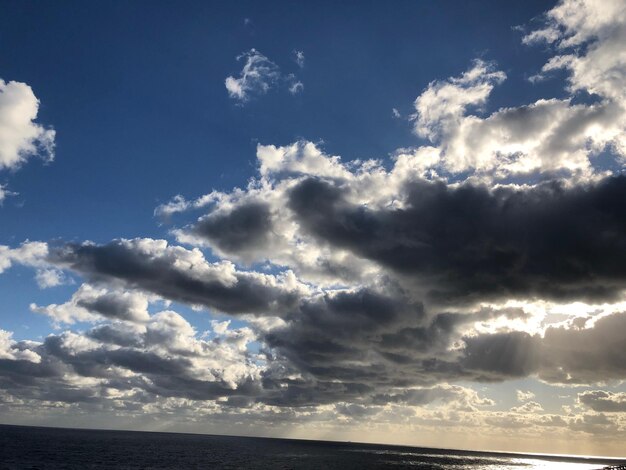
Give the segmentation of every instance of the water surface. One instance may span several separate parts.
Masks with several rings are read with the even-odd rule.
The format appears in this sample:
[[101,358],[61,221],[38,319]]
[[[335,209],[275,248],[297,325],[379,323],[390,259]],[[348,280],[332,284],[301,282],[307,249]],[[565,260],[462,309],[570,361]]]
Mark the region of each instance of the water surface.
[[0,469],[8,469],[188,469],[380,469],[384,468],[405,469],[533,470],[584,470],[599,469],[616,461],[562,457],[541,457],[525,455],[459,451],[410,447],[336,442],[188,434],[66,429],[0,425]]

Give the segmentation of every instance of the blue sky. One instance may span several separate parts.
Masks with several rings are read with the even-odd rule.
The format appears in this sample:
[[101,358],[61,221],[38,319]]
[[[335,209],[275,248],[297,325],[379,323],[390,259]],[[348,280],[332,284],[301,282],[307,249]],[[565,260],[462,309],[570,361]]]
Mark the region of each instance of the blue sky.
[[[43,242],[45,254],[0,251],[0,329],[13,335],[0,338],[0,357],[11,367],[31,360],[77,376],[22,389],[10,378],[0,382],[0,411],[8,422],[82,426],[91,402],[101,399],[100,426],[154,429],[154,421],[172,405],[143,383],[166,383],[170,399],[196,399],[167,429],[210,432],[236,408],[220,405],[227,399],[239,399],[242,427],[228,430],[300,436],[302,416],[271,423],[271,413],[297,413],[304,395],[315,417],[317,437],[388,441],[388,426],[397,425],[397,442],[432,445],[434,414],[456,423],[448,445],[485,448],[487,441],[463,439],[472,426],[502,427],[494,446],[509,450],[546,451],[540,436],[550,420],[559,426],[557,450],[619,455],[619,439],[626,431],[626,368],[592,362],[604,353],[580,350],[582,366],[560,356],[557,345],[571,337],[594,338],[622,321],[626,275],[606,254],[623,242],[623,217],[619,209],[626,145],[623,48],[618,47],[626,32],[623,2],[582,0],[509,2],[503,1],[377,2],[0,2],[0,81],[5,98],[16,82],[28,86],[36,98],[18,88],[37,113],[22,129],[54,130],[54,155],[22,147],[13,153],[1,146],[16,134],[10,100],[0,101],[0,229],[0,249],[17,250],[24,243]],[[134,368],[118,358],[120,351],[171,358],[196,355],[193,369],[167,376],[148,365]],[[96,348],[136,383],[129,390],[114,387],[113,372],[87,374],[75,364]],[[39,403],[55,401],[40,390],[57,390],[59,404],[69,389],[82,393],[95,383],[108,391],[71,404],[64,414],[32,412]],[[181,378],[228,385],[221,395],[188,395],[172,384]],[[500,365],[490,361],[500,337],[526,352]],[[425,325],[432,327],[405,352],[383,346],[385,335],[394,334],[398,345]],[[384,373],[371,382],[363,378],[361,397],[350,391],[363,363]],[[104,325],[135,332],[135,340],[103,340],[96,331]],[[428,369],[425,351],[460,373]],[[139,417],[130,411],[141,395],[155,406]],[[355,336],[322,337],[315,328],[361,332]],[[57,340],[76,355],[70,360],[50,351]],[[333,349],[344,368],[339,372],[323,361]],[[31,399],[22,408],[9,406],[8,395]],[[265,387],[269,377],[289,392],[282,395]],[[501,209],[520,200],[526,201],[514,216]],[[107,413],[108,407],[129,407],[122,419]],[[399,420],[401,405],[409,408],[416,420]],[[347,391],[331,394],[326,383],[341,383]],[[184,422],[193,409],[208,421]],[[358,431],[369,418],[374,430],[369,436]],[[395,376],[414,363],[404,382]],[[491,203],[501,216],[489,221]],[[166,343],[186,345],[165,353]],[[498,228],[524,222],[517,231]],[[586,195],[607,206],[586,204]],[[244,91],[228,90],[229,79]],[[360,412],[341,415],[347,405]],[[335,412],[342,426],[331,426]],[[620,346],[626,335],[610,339]],[[211,203],[198,199],[213,192]],[[44,137],[27,140],[41,146]],[[152,241],[167,239],[167,248]],[[247,63],[252,74],[243,81]]]

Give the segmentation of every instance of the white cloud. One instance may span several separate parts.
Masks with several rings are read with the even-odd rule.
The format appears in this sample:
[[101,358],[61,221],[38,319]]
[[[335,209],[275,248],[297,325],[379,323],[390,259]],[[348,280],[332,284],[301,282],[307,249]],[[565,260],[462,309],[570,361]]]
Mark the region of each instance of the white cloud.
[[238,78],[232,76],[228,76],[225,81],[225,85],[231,98],[244,102],[248,100],[252,94],[264,94],[277,82],[280,76],[280,72],[277,65],[255,49],[254,48],[237,57],[237,60],[246,60]]
[[35,267],[41,267],[47,264],[45,260],[48,254],[48,245],[43,242],[30,242],[28,241],[23,243],[17,248],[11,248],[0,244],[0,273],[1,273],[8,269],[15,263]]
[[293,50],[294,60],[299,67],[303,68],[305,64],[305,56],[303,51],[299,50]]
[[459,77],[454,77],[444,81],[432,81],[427,88],[414,102],[416,112],[413,118],[415,122],[415,131],[419,136],[427,138],[433,141],[450,133],[451,129],[458,127],[468,107],[479,107],[484,105],[494,86],[505,80],[506,76],[503,72],[495,70],[493,65],[478,59],[471,68]]
[[529,391],[517,390],[516,394],[517,396],[517,400],[520,402],[524,402],[529,401],[535,398],[535,394],[533,392]]
[[13,332],[11,332],[0,329],[0,359],[19,360],[23,360],[38,363],[41,361],[41,357],[36,353],[28,349],[21,349],[16,346],[17,342],[12,339]]
[[299,81],[296,81],[290,85],[289,88],[289,92],[294,95],[299,93],[303,91],[304,87],[303,83]]
[[64,273],[60,270],[54,268],[38,269],[35,278],[39,287],[43,289],[47,288],[54,287],[61,285],[67,282]]
[[[506,76],[492,64],[479,60],[461,76],[432,82],[415,101],[414,128],[416,134],[431,141],[440,150],[441,158],[432,168],[457,175],[466,172],[485,181],[498,181],[514,175],[542,174],[554,176],[589,179],[600,175],[604,170],[595,168],[595,157],[604,151],[613,155],[622,167],[626,162],[626,48],[626,5],[621,0],[564,0],[546,14],[546,27],[528,34],[522,39],[525,44],[544,42],[554,44],[555,54],[543,67],[541,73],[532,77],[532,81],[547,78],[550,72],[557,69],[567,69],[570,98],[545,98],[523,105],[499,109],[484,117],[478,112],[486,106],[489,95],[495,86],[503,82]],[[584,103],[573,101],[582,91],[598,98]]]
[[542,406],[538,403],[533,401],[529,401],[520,406],[511,408],[511,411],[515,413],[528,414],[532,415],[544,411]]
[[287,146],[261,145],[257,145],[257,157],[260,167],[260,173],[263,177],[272,174],[278,175],[282,173],[323,176],[327,177],[344,178],[348,177],[349,173],[345,167],[340,161],[340,157],[324,155],[316,145],[310,142],[297,142]]
[[185,212],[194,209],[198,209],[209,205],[215,202],[220,198],[222,193],[214,191],[193,201],[188,201],[181,195],[177,195],[168,202],[160,205],[155,208],[154,213],[155,217],[160,217],[166,220],[176,213]]
[[55,133],[54,129],[47,129],[35,122],[39,108],[39,101],[28,84],[13,81],[7,82],[0,79],[0,170],[17,168],[32,156],[39,156],[45,161],[54,160]]
[[1,206],[5,198],[9,196],[16,195],[17,193],[12,192],[8,190],[6,185],[4,185],[0,184],[0,204]]
[[52,304],[45,306],[39,306],[35,304],[31,304],[30,308],[33,312],[45,315],[51,318],[55,326],[59,327],[62,323],[71,324],[78,322],[95,322],[110,319],[135,323],[144,323],[149,320],[148,303],[157,299],[137,291],[127,291],[97,287],[87,284],[82,284],[67,303],[59,304]]
[[[283,75],[276,64],[254,48],[237,57],[237,61],[245,59],[245,63],[239,77],[228,76],[225,81],[225,85],[230,97],[238,101],[242,104],[249,100],[252,96],[265,94],[271,89],[281,84],[286,85],[290,94],[294,95],[303,91],[304,87],[303,83],[297,79],[294,74]],[[304,54],[301,55],[302,64],[297,62],[300,67],[303,67]],[[295,56],[297,61],[300,56],[297,53]]]

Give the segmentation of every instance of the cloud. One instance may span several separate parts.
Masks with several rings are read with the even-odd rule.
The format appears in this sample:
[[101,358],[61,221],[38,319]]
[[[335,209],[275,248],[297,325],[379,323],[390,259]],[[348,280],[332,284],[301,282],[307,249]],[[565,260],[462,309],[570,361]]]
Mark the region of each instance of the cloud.
[[[277,86],[282,82],[286,82],[289,91],[292,95],[299,93],[303,90],[304,86],[302,82],[296,79],[294,74],[283,75],[277,65],[260,52],[253,48],[237,57],[238,61],[245,60],[244,65],[238,77],[228,76],[225,80],[225,85],[230,97],[238,101],[242,104],[250,100],[253,96],[266,94],[271,89]],[[295,54],[295,61],[301,69],[304,64],[304,56],[299,50]]]
[[255,252],[259,250],[268,250],[270,242],[270,235],[273,229],[271,209],[267,203],[251,201],[250,203],[239,205],[227,212],[214,212],[206,217],[202,217],[192,229],[192,235],[205,239],[220,252],[229,253],[236,253],[245,258],[247,252]]
[[39,101],[34,94],[30,86],[24,83],[12,81],[6,82],[0,79],[0,169],[16,169],[28,159],[34,156],[39,156],[45,161],[52,161],[54,157],[55,133],[54,129],[47,129],[35,122],[39,108]]
[[[530,378],[561,386],[603,384],[626,379],[626,310],[626,176],[596,166],[597,155],[621,161],[625,113],[623,56],[614,53],[623,33],[622,8],[612,1],[605,16],[598,3],[566,0],[548,14],[545,28],[528,34],[523,42],[550,41],[553,57],[541,71],[542,76],[561,66],[569,73],[568,96],[489,110],[489,96],[507,77],[494,63],[478,59],[461,75],[431,81],[414,101],[413,131],[428,144],[396,150],[389,160],[344,160],[311,141],[256,146],[257,174],[242,187],[189,199],[180,195],[154,209],[163,222],[182,221],[169,232],[176,242],[143,238],[53,245],[28,241],[16,248],[0,246],[0,272],[17,263],[34,269],[41,287],[57,285],[70,273],[83,283],[66,302],[31,306],[32,311],[48,316],[57,328],[79,323],[84,331],[59,331],[38,342],[14,340],[9,332],[0,333],[0,409],[24,410],[42,403],[119,413],[213,418],[214,422],[287,423],[306,418],[309,423],[395,423],[436,428],[527,432],[531,435],[624,432],[623,421],[612,413],[623,409],[623,392],[583,391],[563,416],[548,413],[530,391],[517,390],[518,406],[509,409],[465,385]],[[230,96],[241,103],[278,86],[303,88],[295,75],[283,74],[276,64],[254,49],[240,56],[244,69],[225,83]],[[210,329],[200,333],[169,303],[178,301],[210,315]],[[611,78],[596,81],[590,66]],[[163,302],[167,309],[151,315]]]
[[294,79],[288,89],[290,94],[294,95],[300,93],[304,90],[304,86],[302,82]]
[[[326,155],[313,143],[300,142],[286,147],[258,146],[259,178],[229,193],[212,193],[195,201],[177,201],[180,210],[208,207],[206,215],[175,233],[184,242],[210,247],[219,257],[242,260],[250,265],[262,261],[294,269],[294,273],[268,274],[239,270],[231,261],[209,262],[197,248],[189,249],[152,239],[118,240],[105,245],[66,245],[53,250],[47,261],[108,289],[130,289],[234,315],[253,314],[264,320],[249,320],[267,360],[255,397],[239,393],[238,399],[274,406],[318,406],[350,400],[361,403],[399,394],[393,389],[434,386],[451,381],[500,381],[533,375],[552,383],[591,383],[625,377],[620,358],[611,359],[611,351],[621,340],[623,313],[610,313],[581,325],[545,326],[540,332],[519,330],[531,312],[502,306],[511,300],[550,299],[556,302],[614,302],[624,289],[621,254],[623,176],[582,184],[558,182],[492,188],[470,182],[449,184],[442,180],[428,180],[406,163],[413,155],[402,156],[388,171],[373,161],[344,164],[339,158]],[[479,326],[498,320],[502,326],[493,333]],[[112,328],[101,329],[96,337],[120,337]],[[352,277],[351,266],[373,266]],[[345,269],[329,275],[331,262]],[[500,303],[498,308],[486,308],[484,302]],[[322,281],[321,266],[326,266],[326,281]],[[115,341],[134,344],[124,338]]]
[[44,268],[46,269],[41,269],[36,272],[36,280],[39,287],[43,289],[48,288],[55,287],[63,284],[67,282],[64,275],[62,271],[52,268]]
[[282,314],[295,304],[306,289],[304,285],[297,282],[292,274],[287,272],[277,276],[236,270],[233,264],[228,262],[208,263],[199,249],[188,250],[178,246],[169,246],[165,240],[136,239],[114,241],[107,245],[84,244],[80,245],[66,245],[52,252],[49,261],[60,267],[72,270],[96,282],[101,281],[120,285],[127,288],[142,290],[162,297],[233,314],[251,313],[260,314]]
[[502,108],[483,116],[489,95],[507,76],[492,63],[476,60],[472,67],[460,76],[431,82],[415,101],[414,130],[419,136],[429,139],[439,150],[440,158],[434,168],[455,174],[467,172],[483,180],[497,181],[521,175],[552,174],[588,179],[601,172],[594,160],[603,152],[608,152],[622,168],[626,157],[626,64],[622,45],[626,39],[626,7],[618,0],[603,1],[589,0],[563,0],[545,15],[545,27],[525,34],[523,42],[529,45],[544,42],[551,44],[554,55],[531,80],[546,79],[554,70],[565,69],[568,73],[568,98],[541,99],[521,106]]
[[17,342],[12,339],[13,333],[0,329],[0,360],[22,360],[36,363],[40,361],[40,356],[36,353],[30,350],[24,349],[17,347]]
[[61,304],[53,304],[42,307],[32,304],[31,311],[49,316],[57,326],[62,323],[71,324],[77,322],[94,322],[105,318],[140,323],[146,322],[149,318],[148,307],[149,297],[139,292],[114,290],[99,288],[83,283],[68,302]]
[[350,187],[316,178],[303,179],[290,190],[288,206],[296,216],[302,230],[329,244],[386,266],[403,275],[416,277],[426,290],[426,296],[435,301],[471,300],[476,298],[541,296],[556,299],[614,299],[625,287],[626,272],[622,268],[626,264],[619,257],[626,242],[623,238],[626,211],[620,201],[626,200],[626,177],[617,176],[592,184],[568,188],[555,182],[524,189],[502,187],[494,190],[470,184],[451,187],[442,183],[416,180],[406,184],[398,198],[406,200],[403,207],[375,209],[349,202]]
[[464,387],[456,385],[439,385],[434,387],[424,388],[406,389],[394,395],[378,395],[374,397],[374,403],[386,404],[391,403],[400,403],[412,406],[420,406],[429,405],[435,402],[442,402],[447,404],[454,403],[456,410],[473,411],[477,411],[476,407],[493,406],[494,402],[492,400],[483,398],[474,390]]
[[518,390],[516,391],[517,399],[520,402],[526,402],[531,400],[535,398],[535,394],[533,392],[529,391]]
[[294,49],[293,52],[294,60],[299,67],[303,68],[305,64],[305,56],[303,51]]
[[[183,317],[172,311],[164,311],[154,315],[142,325],[111,323],[95,327],[83,335],[67,331],[57,335],[49,335],[43,343],[10,341],[10,334],[3,332],[0,336],[0,349],[5,352],[0,354],[0,384],[2,388],[26,398],[67,402],[79,400],[106,403],[123,397],[130,402],[142,402],[142,394],[208,399],[231,395],[240,383],[244,389],[247,381],[259,379],[259,366],[247,358],[245,345],[255,338],[248,328],[224,331],[210,340],[198,339],[195,331]],[[31,386],[26,389],[22,388],[27,381]],[[68,396],[69,389],[75,392]]]
[[530,44],[541,42],[554,43],[559,53],[550,59],[541,72],[546,73],[559,68],[564,68],[570,72],[569,81],[571,92],[582,91],[623,102],[626,97],[624,87],[626,60],[621,46],[626,38],[626,6],[620,0],[564,0],[545,14],[546,26],[542,29],[533,31],[524,37],[523,41]]
[[583,405],[597,412],[626,412],[626,393],[620,392],[614,392],[597,390],[583,392],[578,394],[578,402]]
[[10,196],[16,195],[19,194],[8,190],[6,185],[4,185],[0,184],[0,206],[1,206],[5,199]]
[[12,267],[14,263],[34,267],[39,267],[46,266],[46,258],[48,254],[48,245],[43,242],[32,242],[26,241],[17,248],[11,248],[4,245],[0,245],[0,273]]
[[280,75],[278,66],[262,54],[254,49],[237,56],[237,61],[245,59],[245,63],[239,77],[228,76],[225,81],[225,85],[230,97],[244,102],[248,100],[252,94],[264,94],[276,83]]
[[451,78],[446,81],[432,81],[427,88],[414,102],[416,112],[413,118],[415,122],[415,132],[420,136],[433,140],[448,132],[449,127],[457,127],[469,106],[478,107],[484,105],[493,87],[506,79],[504,72],[495,70],[494,65],[477,59],[472,68],[457,78]]
[[440,160],[433,166],[454,174],[469,172],[483,179],[502,180],[514,175],[545,174],[566,174],[584,177],[594,174],[593,158],[609,147],[618,155],[624,156],[622,140],[626,134],[626,100],[607,99],[591,104],[573,104],[571,99],[541,99],[523,106],[502,108],[485,117],[467,113],[468,109],[483,107],[494,86],[506,79],[503,73],[495,70],[493,65],[478,61],[473,67],[458,78],[432,82],[415,102],[416,112],[413,117],[417,134],[430,140],[439,150]]
[[194,201],[188,201],[181,195],[177,195],[170,201],[160,205],[155,208],[154,213],[155,216],[160,217],[166,221],[170,219],[172,215],[194,209],[198,209],[214,203],[219,198],[220,193],[215,191],[211,193],[201,197]]
[[[228,322],[215,322],[209,334],[199,335],[183,317],[172,311],[162,311],[141,322],[120,322],[113,318],[82,333],[66,331],[56,335],[50,335],[41,343],[12,341],[8,331],[0,335],[0,350],[5,351],[0,357],[0,384],[5,391],[18,394],[24,399],[52,400],[62,402],[88,401],[110,406],[113,402],[149,406],[158,396],[208,400],[228,399],[224,406],[258,403],[269,406],[285,406],[308,407],[328,403],[340,404],[347,399],[361,401],[359,408],[367,414],[366,407],[390,403],[421,407],[438,401],[462,410],[493,405],[492,401],[479,396],[475,391],[460,386],[442,385],[393,392],[393,388],[383,387],[379,390],[367,384],[354,381],[339,382],[316,379],[305,373],[296,374],[284,363],[262,354],[256,355],[248,351],[248,343],[259,339],[251,328],[231,328]],[[358,307],[351,298],[335,299],[337,314],[343,307],[344,313]],[[27,390],[22,390],[26,382],[30,385]]]
[[617,352],[623,350],[620,346],[625,341],[626,313],[620,312],[599,318],[592,327],[581,329],[570,329],[563,327],[548,327],[543,336],[519,332],[501,333],[469,337],[464,340],[466,344],[461,362],[464,368],[477,374],[483,373],[483,380],[500,380],[504,378],[523,377],[534,375],[549,383],[574,384],[590,384],[626,378],[626,355]]
[[620,432],[620,427],[616,422],[602,413],[597,414],[584,414],[576,418],[569,426],[574,430],[584,432],[590,434],[596,434],[615,435]]
[[512,408],[511,411],[515,413],[530,414],[536,414],[540,412],[544,411],[542,406],[538,403],[534,401],[528,401],[522,405]]

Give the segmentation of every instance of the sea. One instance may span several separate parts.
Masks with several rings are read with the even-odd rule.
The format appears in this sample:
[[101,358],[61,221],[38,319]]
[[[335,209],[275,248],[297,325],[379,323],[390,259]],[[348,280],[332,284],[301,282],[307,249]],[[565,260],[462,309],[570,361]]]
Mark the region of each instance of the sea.
[[626,459],[622,462],[612,459],[477,452],[340,442],[171,433],[74,429],[0,425],[0,469],[248,469],[413,469],[459,469],[482,470],[526,469],[565,470],[601,469],[610,465],[626,464]]

